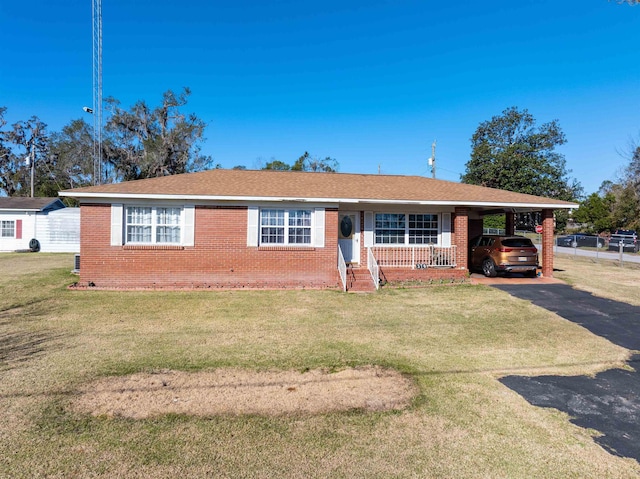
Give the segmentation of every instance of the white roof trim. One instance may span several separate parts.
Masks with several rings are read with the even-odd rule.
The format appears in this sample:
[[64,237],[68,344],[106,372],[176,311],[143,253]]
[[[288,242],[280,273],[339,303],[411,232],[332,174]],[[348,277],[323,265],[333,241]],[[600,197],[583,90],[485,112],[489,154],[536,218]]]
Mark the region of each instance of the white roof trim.
[[68,196],[78,198],[115,199],[121,201],[125,199],[144,200],[177,200],[200,201],[230,201],[253,202],[283,202],[306,203],[336,203],[359,204],[390,204],[413,205],[452,206],[459,206],[502,207],[507,206],[513,208],[576,209],[578,204],[563,205],[551,203],[507,202],[485,201],[454,201],[432,200],[407,200],[348,198],[307,198],[285,197],[239,196],[193,195],[147,194],[117,193],[88,193],[71,191],[69,192],[59,192],[59,196]]
[[42,209],[30,208],[0,208],[1,213],[2,212],[9,212],[20,213],[25,212],[23,213],[30,212],[35,212],[37,213],[42,211]]

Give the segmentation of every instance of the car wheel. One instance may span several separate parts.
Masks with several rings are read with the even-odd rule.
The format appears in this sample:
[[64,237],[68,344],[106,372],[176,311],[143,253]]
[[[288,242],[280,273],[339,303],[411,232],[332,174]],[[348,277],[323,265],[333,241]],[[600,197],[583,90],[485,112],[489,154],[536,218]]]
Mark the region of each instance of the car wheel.
[[571,243],[571,247],[574,248],[578,247],[577,246],[577,242],[576,241],[572,241]]
[[531,271],[527,271],[525,275],[526,277],[533,278],[537,277],[537,270],[529,270]]
[[602,242],[598,242],[597,244],[597,248],[602,248],[604,247],[604,243]]
[[494,262],[489,258],[488,258],[483,261],[482,265],[482,269],[483,273],[486,277],[495,277],[498,275],[497,274]]

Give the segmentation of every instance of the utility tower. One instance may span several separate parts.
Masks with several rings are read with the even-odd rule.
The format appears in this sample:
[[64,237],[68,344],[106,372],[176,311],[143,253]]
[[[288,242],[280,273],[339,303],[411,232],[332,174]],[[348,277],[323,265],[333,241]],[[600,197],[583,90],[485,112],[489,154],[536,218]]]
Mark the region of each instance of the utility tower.
[[92,64],[93,76],[92,87],[93,85],[93,184],[98,185],[102,183],[102,129],[103,131],[102,100],[102,0],[92,0],[92,28],[93,60]]
[[432,178],[435,179],[436,177],[436,139],[432,144],[432,154],[430,158],[428,159],[428,163],[431,168],[432,174]]

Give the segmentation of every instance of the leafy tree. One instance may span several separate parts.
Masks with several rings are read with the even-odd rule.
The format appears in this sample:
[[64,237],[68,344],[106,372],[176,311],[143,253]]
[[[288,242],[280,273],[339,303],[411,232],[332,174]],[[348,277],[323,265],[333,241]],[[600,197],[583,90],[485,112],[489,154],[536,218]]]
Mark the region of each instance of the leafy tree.
[[[0,188],[7,196],[30,196],[31,189],[30,170],[30,162],[35,160],[35,172],[34,193],[38,196],[48,195],[49,189],[45,187],[50,175],[51,159],[49,155],[48,140],[45,123],[44,123],[35,116],[26,121],[19,121],[11,125],[11,129],[5,131],[0,130]],[[4,118],[6,107],[0,107],[0,129],[6,126]]]
[[640,229],[640,202],[637,193],[631,184],[627,183],[621,184],[614,184],[609,192],[614,198],[611,211],[613,229],[621,228],[622,229]]
[[279,160],[271,159],[273,160],[269,162],[262,168],[265,170],[269,170],[288,171],[292,169],[290,165],[286,163]]
[[631,186],[635,191],[639,198],[640,196],[640,145],[633,145],[632,150],[629,156],[629,164],[625,170],[624,175],[623,181]]
[[113,169],[114,180],[128,180],[176,174],[206,169],[212,166],[212,158],[200,154],[200,144],[203,140],[205,123],[194,114],[184,115],[179,108],[186,106],[190,90],[185,87],[182,93],[176,94],[170,90],[164,93],[161,105],[152,109],[143,101],[137,102],[129,111],[122,109],[116,99],[110,97],[106,101],[111,115],[105,127],[106,135],[104,145],[106,161]]
[[483,217],[483,228],[504,230],[506,227],[506,219],[504,214],[500,215],[487,215]]
[[50,140],[50,150],[55,162],[53,172],[58,183],[66,189],[91,185],[93,177],[93,127],[81,119],[76,119],[65,125],[61,131],[52,133]]
[[579,223],[591,225],[591,228],[597,232],[610,231],[615,228],[612,215],[612,211],[615,200],[615,196],[612,193],[608,192],[603,195],[597,193],[593,193],[581,202],[580,206],[573,214],[573,219]]
[[473,184],[565,200],[575,200],[581,193],[582,189],[578,182],[569,178],[565,158],[554,149],[566,142],[565,136],[556,120],[537,127],[535,118],[525,109],[521,111],[514,107],[503,110],[502,114],[480,124],[471,139],[472,147],[471,159],[466,165],[466,171],[462,178],[463,183]]

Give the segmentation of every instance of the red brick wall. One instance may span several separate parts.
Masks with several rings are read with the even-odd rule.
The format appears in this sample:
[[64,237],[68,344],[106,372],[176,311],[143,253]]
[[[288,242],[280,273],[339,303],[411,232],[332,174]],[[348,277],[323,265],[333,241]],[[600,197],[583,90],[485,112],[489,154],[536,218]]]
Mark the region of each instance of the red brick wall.
[[468,273],[466,269],[442,268],[410,269],[397,268],[380,268],[380,275],[382,280],[391,284],[408,281],[427,282],[461,282],[468,277]]
[[325,248],[303,247],[247,247],[247,207],[195,207],[195,247],[142,247],[110,246],[111,212],[110,205],[81,205],[81,262],[80,285],[92,283],[97,287],[120,288],[293,288],[312,288],[337,287],[339,283],[337,268],[337,247],[338,213],[336,209],[325,209]]
[[468,269],[468,253],[469,231],[469,227],[468,208],[456,207],[453,219],[453,227],[452,244],[457,245],[456,254],[456,259],[457,267],[466,270]]
[[543,229],[542,242],[542,257],[538,260],[542,260],[542,273],[544,277],[553,277],[553,265],[554,255],[553,251],[554,241],[554,219],[553,210],[546,209],[542,211],[542,225]]

